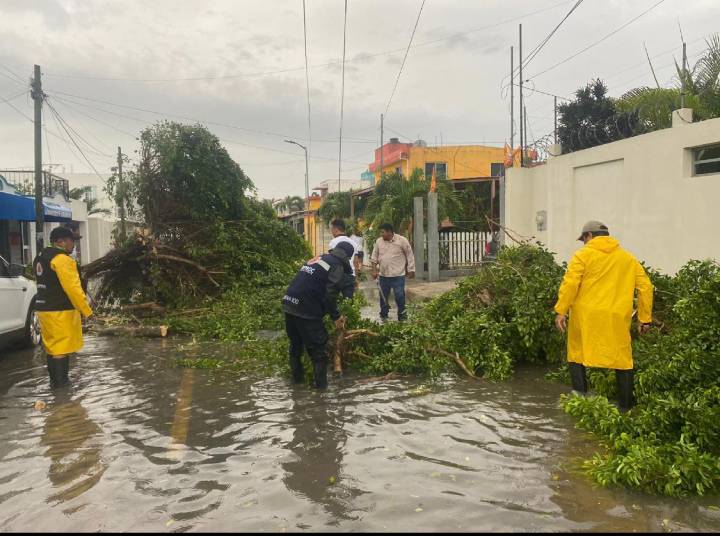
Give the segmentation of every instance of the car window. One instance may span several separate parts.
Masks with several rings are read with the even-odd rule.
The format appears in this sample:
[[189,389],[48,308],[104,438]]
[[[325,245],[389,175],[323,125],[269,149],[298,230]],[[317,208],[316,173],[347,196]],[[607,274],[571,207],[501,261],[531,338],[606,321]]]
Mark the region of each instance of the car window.
[[8,264],[3,257],[0,257],[0,277],[9,277],[9,269]]

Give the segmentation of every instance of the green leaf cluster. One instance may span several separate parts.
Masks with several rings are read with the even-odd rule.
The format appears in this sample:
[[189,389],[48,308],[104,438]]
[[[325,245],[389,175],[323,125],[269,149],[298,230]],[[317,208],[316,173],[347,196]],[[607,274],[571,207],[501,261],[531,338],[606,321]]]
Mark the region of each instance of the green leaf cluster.
[[[608,444],[608,454],[596,456],[585,465],[600,484],[618,484],[655,493],[674,496],[720,491],[720,265],[711,261],[691,261],[672,278],[649,271],[657,287],[658,316],[662,318],[664,328],[634,341],[635,393],[638,404],[632,411],[622,415],[603,397],[565,399],[565,411],[578,418],[579,426],[596,434]],[[614,396],[614,383],[610,372],[597,372],[588,376],[591,387],[600,395]]]
[[457,370],[453,355],[461,358],[472,372],[491,380],[507,379],[512,373],[514,365],[520,362],[557,362],[564,356],[563,338],[554,330],[552,308],[564,269],[555,262],[551,253],[542,247],[525,245],[502,249],[497,262],[486,266],[476,274],[461,281],[457,288],[438,297],[414,312],[409,322],[378,325],[366,321],[359,326],[379,332],[380,337],[365,337],[352,347],[371,357],[359,361],[358,368],[369,373],[405,372],[436,377],[445,372]]

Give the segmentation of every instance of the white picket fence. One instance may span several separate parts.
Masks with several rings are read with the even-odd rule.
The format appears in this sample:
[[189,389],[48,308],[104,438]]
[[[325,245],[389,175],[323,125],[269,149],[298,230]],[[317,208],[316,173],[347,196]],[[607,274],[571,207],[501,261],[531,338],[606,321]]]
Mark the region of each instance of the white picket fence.
[[444,231],[439,233],[439,246],[440,266],[444,269],[452,269],[472,267],[481,265],[485,254],[485,248],[487,243],[491,238],[489,233],[483,232]]

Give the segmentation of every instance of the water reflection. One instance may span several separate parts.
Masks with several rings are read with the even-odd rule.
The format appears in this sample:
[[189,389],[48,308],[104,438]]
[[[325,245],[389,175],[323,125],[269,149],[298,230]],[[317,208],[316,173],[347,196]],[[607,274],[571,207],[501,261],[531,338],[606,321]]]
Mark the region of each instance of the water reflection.
[[96,485],[107,468],[102,459],[101,429],[89,416],[79,400],[72,400],[69,391],[56,394],[54,403],[48,407],[49,413],[45,421],[41,438],[41,444],[47,447],[43,454],[51,460],[48,477],[56,491],[47,498],[47,502],[65,502],[81,495]]
[[295,494],[323,507],[326,512],[337,522],[346,519],[357,519],[352,501],[363,492],[355,487],[354,479],[343,471],[343,460],[348,439],[344,426],[345,406],[335,401],[330,393],[309,392],[301,387],[295,387],[291,392],[293,406],[288,416],[287,425],[293,428],[292,440],[285,446],[294,456],[294,460],[281,463],[285,473],[283,481],[288,490]]

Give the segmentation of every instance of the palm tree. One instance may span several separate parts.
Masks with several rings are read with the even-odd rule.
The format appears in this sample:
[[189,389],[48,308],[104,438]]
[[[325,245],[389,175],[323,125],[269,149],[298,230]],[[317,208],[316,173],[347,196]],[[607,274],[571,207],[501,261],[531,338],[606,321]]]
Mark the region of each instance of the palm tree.
[[692,70],[685,71],[676,64],[676,68],[681,85],[684,82],[687,93],[697,96],[699,103],[698,118],[706,119],[720,116],[720,38],[719,34],[715,34],[706,41],[708,48],[704,54],[695,64]]
[[625,112],[637,111],[639,119],[641,131],[650,131],[670,127],[672,122],[672,112],[681,106],[681,95],[683,84],[685,88],[685,107],[694,109],[694,116],[698,121],[720,116],[720,37],[716,34],[706,41],[708,48],[692,69],[685,70],[676,63],[678,87],[672,88],[659,88],[641,87],[630,90],[616,101],[617,108]]
[[[366,213],[366,219],[373,222],[371,226],[376,234],[378,225],[384,223],[390,223],[401,233],[408,231],[413,215],[413,198],[418,197],[426,197],[430,187],[430,181],[425,179],[423,171],[416,167],[408,178],[397,172],[386,174],[378,184],[368,202]],[[440,221],[446,217],[454,218],[461,212],[462,208],[458,197],[449,181],[442,177],[437,179],[438,207]]]
[[289,213],[298,212],[304,209],[305,202],[301,197],[297,196],[286,196],[283,200],[278,206],[281,211],[285,211]]
[[111,215],[111,210],[103,208],[96,208],[99,201],[97,198],[91,198],[90,194],[92,191],[92,187],[88,186],[84,186],[86,187],[72,188],[69,193],[70,199],[80,200],[84,198],[86,205],[88,215],[100,214]]

